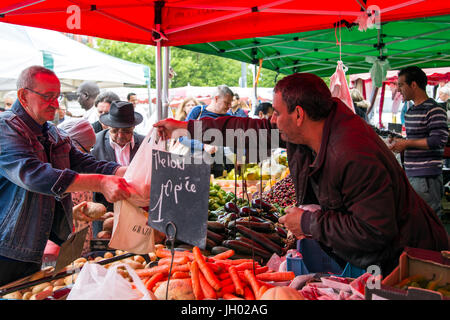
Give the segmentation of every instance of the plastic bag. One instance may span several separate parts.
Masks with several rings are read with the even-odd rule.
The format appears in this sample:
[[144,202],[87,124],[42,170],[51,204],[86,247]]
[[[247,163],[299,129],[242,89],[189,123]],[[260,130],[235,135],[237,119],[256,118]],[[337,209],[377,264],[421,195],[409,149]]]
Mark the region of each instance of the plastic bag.
[[158,143],[156,142],[157,136],[157,129],[152,128],[144,139],[135,155],[129,165],[125,173],[123,178],[136,190],[127,201],[138,207],[149,207],[152,164],[152,151],[155,150],[165,151],[164,145],[166,141],[160,139]]
[[332,96],[338,98],[347,105],[348,108],[354,112],[355,112],[353,104],[347,82],[344,69],[343,63],[342,61],[338,61],[336,70],[334,74],[330,78],[330,89]]
[[[126,264],[118,264],[107,269],[96,263],[85,263],[75,282],[66,300],[156,300],[153,294],[147,290],[139,277],[131,267]],[[132,278],[135,289],[132,288],[132,283],[125,279],[115,270],[120,267],[125,267],[128,273]]]

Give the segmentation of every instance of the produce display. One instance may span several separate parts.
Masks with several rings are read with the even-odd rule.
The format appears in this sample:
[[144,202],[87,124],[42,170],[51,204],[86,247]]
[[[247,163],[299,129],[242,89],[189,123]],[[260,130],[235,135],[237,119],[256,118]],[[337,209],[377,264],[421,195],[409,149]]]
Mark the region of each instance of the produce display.
[[[47,299],[52,296],[67,295],[69,291],[67,288],[71,286],[77,279],[79,270],[82,268],[85,263],[97,263],[109,259],[123,255],[128,253],[121,250],[116,250],[114,253],[109,251],[105,252],[103,256],[91,257],[87,258],[81,257],[77,259],[63,269],[60,273],[66,273],[67,275],[61,278],[55,279],[51,279],[50,275],[54,272],[54,267],[47,267],[26,279],[29,281],[34,281],[48,277],[48,281],[13,292],[6,294],[1,297],[4,299],[29,300],[40,300]],[[143,256],[139,255],[128,254],[127,258],[103,265],[106,268],[119,264],[127,264],[134,269],[143,269],[149,265]],[[119,267],[116,271],[126,279],[131,282],[132,280],[125,268]],[[156,255],[152,253],[148,256],[151,262],[152,260],[156,260]]]
[[436,291],[442,293],[445,297],[450,297],[450,283],[446,283],[444,286],[439,284],[443,276],[441,275],[435,279],[428,279],[421,275],[415,275],[406,278],[396,285],[394,287],[405,290],[409,287],[413,287]]
[[294,184],[293,183],[290,174],[284,178],[276,182],[269,190],[264,192],[262,198],[267,202],[272,204],[278,208],[281,214],[284,214],[284,208],[290,206],[294,206],[297,204]]
[[[168,299],[173,300],[229,299],[254,300],[263,299],[273,299],[270,289],[275,288],[276,282],[291,281],[295,278],[294,272],[275,272],[251,259],[231,259],[235,254],[234,250],[230,249],[214,255],[206,256],[198,247],[194,247],[189,251],[175,251],[170,277],[169,288],[167,284],[170,269],[171,251],[160,245],[156,250],[156,255],[159,259],[157,265],[136,271],[148,290],[153,292],[158,299],[165,299],[166,289],[168,288]],[[297,298],[302,299],[301,293],[297,292]]]
[[296,244],[293,236],[288,237],[288,232],[278,222],[278,218],[280,217],[279,210],[266,201],[259,199],[253,199],[249,201],[241,198],[236,198],[236,203],[233,201],[235,197],[233,193],[224,191],[218,184],[210,184],[210,207],[207,236],[207,249],[213,253],[217,253],[229,249],[234,249],[237,255],[248,257],[252,257],[259,261],[266,261],[275,253],[281,255]]

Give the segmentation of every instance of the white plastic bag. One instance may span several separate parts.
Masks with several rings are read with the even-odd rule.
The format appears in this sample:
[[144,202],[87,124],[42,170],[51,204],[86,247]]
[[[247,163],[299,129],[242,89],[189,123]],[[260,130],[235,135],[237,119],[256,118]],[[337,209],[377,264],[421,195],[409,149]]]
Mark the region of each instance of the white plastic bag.
[[[156,300],[153,294],[147,290],[139,277],[131,267],[126,264],[118,264],[107,269],[96,263],[86,263],[80,272],[66,300]],[[133,283],[136,289],[132,289],[132,283],[122,277],[116,270],[121,266],[125,267],[129,275],[133,278]]]
[[152,151],[155,150],[165,151],[164,145],[166,141],[161,139],[156,144],[157,134],[157,129],[152,128],[144,139],[128,167],[123,177],[136,191],[127,201],[138,207],[149,207],[152,164]]

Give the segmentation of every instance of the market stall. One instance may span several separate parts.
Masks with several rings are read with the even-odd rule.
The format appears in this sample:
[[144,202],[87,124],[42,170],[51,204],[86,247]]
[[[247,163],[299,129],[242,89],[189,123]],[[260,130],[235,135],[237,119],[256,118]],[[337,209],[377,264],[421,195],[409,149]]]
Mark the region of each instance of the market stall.
[[[449,263],[447,253],[416,252],[406,249],[398,268],[382,282],[377,270],[363,270],[348,264],[343,268],[327,258],[315,242],[293,237],[277,222],[288,202],[278,202],[292,199],[288,170],[277,170],[276,178],[272,176],[269,161],[269,174],[263,172],[264,164],[256,164],[257,170],[240,172],[241,185],[237,185],[238,173],[234,171],[235,183],[229,187],[235,191],[225,191],[218,180],[209,182],[209,192],[203,192],[201,202],[209,207],[206,221],[197,227],[198,234],[191,233],[193,237],[204,234],[201,245],[176,242],[177,229],[181,234],[186,225],[176,224],[175,235],[167,232],[167,242],[150,244],[151,250],[126,250],[106,239],[85,256],[75,259],[62,269],[52,266],[26,278],[0,288],[0,295],[6,299],[91,299],[94,291],[97,299],[211,299],[348,300],[360,300],[383,296],[383,292],[369,291],[373,289],[383,290],[383,282],[400,297],[408,298],[410,287],[421,287],[419,296],[447,299],[449,288]],[[146,5],[139,1],[118,5],[104,1],[94,5],[81,5],[77,8],[87,17],[79,28],[68,28],[66,11],[59,8],[74,2],[39,1],[29,2],[6,1],[2,6],[0,19],[12,23],[32,25],[129,41],[171,46],[204,41],[226,40],[242,36],[242,30],[248,30],[246,36],[261,36],[327,27],[343,18],[354,18],[360,16],[360,1],[328,2],[331,11],[316,10],[313,4],[304,4],[299,1],[281,1],[270,3],[246,3],[249,7],[234,7],[227,1],[227,7],[200,5],[196,2],[161,1]],[[439,2],[407,3],[400,1],[390,1],[381,9],[385,21],[430,15],[440,9],[440,14],[448,14],[448,7]],[[161,200],[168,189],[168,178],[178,179],[185,176],[175,174],[176,170],[185,172],[185,167],[175,160],[159,161],[160,166],[173,169],[173,175],[165,175],[166,183],[161,185]],[[146,207],[148,201],[137,209],[146,224],[153,207]],[[248,190],[246,183],[251,175],[261,178],[253,190]],[[133,226],[133,232],[152,238],[152,230]],[[195,201],[184,203],[177,208],[188,214]],[[405,259],[412,259],[430,268],[413,268],[413,263],[404,263]],[[147,182],[140,185],[147,195],[156,189]],[[139,163],[141,172],[146,172],[150,160]],[[184,192],[192,192],[192,187],[188,183],[180,185]],[[122,289],[118,292],[110,290],[111,282]],[[99,280],[89,279],[92,274],[102,275]],[[174,23],[179,16],[185,17],[184,22]],[[209,32],[208,24],[212,24],[215,34]],[[325,15],[325,19],[317,19],[317,15]],[[162,80],[157,74],[159,89]],[[207,213],[199,210],[197,217]],[[279,168],[281,164],[279,156],[276,160]],[[232,20],[239,17],[241,23]],[[191,31],[199,27],[198,33]],[[161,102],[161,91],[157,100]]]

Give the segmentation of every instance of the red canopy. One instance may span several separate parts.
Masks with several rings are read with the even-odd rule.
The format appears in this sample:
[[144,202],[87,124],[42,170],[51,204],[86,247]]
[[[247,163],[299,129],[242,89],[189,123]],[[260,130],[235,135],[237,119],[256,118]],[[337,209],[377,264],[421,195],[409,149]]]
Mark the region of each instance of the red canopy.
[[155,45],[155,39],[161,39],[155,31],[160,30],[166,40],[162,41],[162,46],[173,46],[256,37],[324,29],[332,27],[337,21],[353,22],[368,8],[374,9],[372,16],[376,23],[380,17],[381,22],[450,14],[450,1],[434,0],[339,0],[306,1],[302,0],[255,0],[251,1],[241,0],[169,0],[165,1],[117,0],[2,0],[0,6],[0,22],[4,22],[50,29],[70,33],[88,35],[115,40]]

